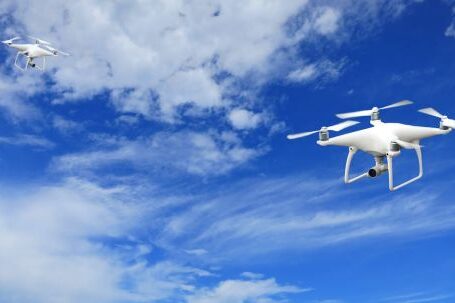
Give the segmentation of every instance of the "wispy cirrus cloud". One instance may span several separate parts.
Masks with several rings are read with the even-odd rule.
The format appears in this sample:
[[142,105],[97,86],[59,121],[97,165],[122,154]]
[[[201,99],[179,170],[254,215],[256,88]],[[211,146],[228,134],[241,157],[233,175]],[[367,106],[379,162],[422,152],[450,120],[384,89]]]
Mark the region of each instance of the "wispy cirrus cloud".
[[321,83],[337,80],[340,76],[345,63],[344,61],[337,62],[333,62],[328,60],[322,60],[315,63],[311,63],[303,66],[290,72],[288,76],[289,81],[303,84],[313,82],[311,81],[317,80]]
[[20,146],[30,146],[35,148],[44,149],[50,149],[54,147],[55,147],[55,143],[54,143],[47,139],[36,135],[26,134],[20,134],[13,137],[0,137],[0,145],[2,144]]
[[[455,228],[453,217],[455,209],[449,205],[440,205],[440,195],[432,192],[423,192],[408,196],[404,195],[397,195],[393,197],[380,196],[358,205],[350,205],[343,203],[344,195],[353,195],[349,190],[342,191],[339,184],[310,178],[306,176],[294,176],[281,179],[260,179],[230,187],[229,192],[221,189],[198,199],[206,202],[192,205],[174,213],[169,219],[165,229],[161,235],[161,240],[170,245],[185,243],[185,247],[196,247],[206,249],[210,256],[230,259],[238,255],[247,258],[248,251],[253,256],[270,253],[280,250],[302,251],[352,241],[382,237],[410,236],[423,235],[434,231]],[[362,193],[356,193],[361,200]]]
[[454,296],[451,294],[438,294],[426,292],[417,292],[415,293],[405,294],[386,298],[380,301],[386,302],[405,303],[415,303],[436,302],[447,302],[447,299],[451,298]]
[[[70,302],[138,302],[158,300],[180,300],[184,302],[247,302],[252,300],[270,302],[310,290],[300,285],[283,285],[259,273],[244,272],[236,279],[217,276],[217,269],[206,269],[207,264],[215,264],[222,267],[227,261],[230,265],[242,255],[241,262],[278,251],[303,251],[364,239],[404,236],[412,238],[455,227],[454,208],[446,204],[440,204],[439,194],[423,191],[414,195],[399,195],[387,200],[385,195],[353,205],[344,199],[354,193],[362,200],[362,190],[340,191],[338,180],[324,181],[303,174],[285,178],[261,178],[242,181],[227,188],[215,188],[209,193],[194,194],[198,189],[191,186],[187,194],[182,184],[166,187],[151,180],[103,178],[102,182],[112,185],[104,186],[92,181],[70,178],[59,184],[14,189],[3,186],[0,201],[0,262],[4,265],[0,274],[1,300],[8,302],[15,298],[20,301],[51,302],[65,301]],[[409,301],[414,303],[426,301]]]
[[[13,189],[2,186],[2,195],[0,199],[0,262],[2,266],[0,273],[0,298],[2,302],[89,302],[155,302],[159,301],[188,302],[227,302],[233,298],[238,302],[246,302],[250,300],[267,300],[272,303],[274,298],[305,291],[306,289],[290,285],[281,285],[271,278],[255,278],[245,277],[233,280],[225,280],[214,275],[210,271],[185,264],[179,259],[154,257],[156,246],[140,236],[146,230],[159,227],[146,222],[159,219],[174,202],[168,199],[158,199],[159,194],[152,199],[153,188],[149,188],[149,200],[133,200],[138,189],[124,185],[105,187],[86,180],[71,178],[60,184]],[[212,279],[217,285],[210,289],[199,280]]]
[[174,169],[180,172],[203,176],[225,174],[232,169],[249,161],[260,155],[261,151],[243,146],[241,140],[234,132],[218,132],[214,130],[205,132],[182,131],[177,133],[165,132],[157,133],[147,138],[140,138],[133,140],[113,137],[103,138],[95,144],[96,148],[92,151],[84,151],[80,153],[69,154],[58,157],[54,160],[53,167],[59,171],[70,172],[76,169],[81,173],[88,170],[94,170],[116,164],[131,165],[140,170],[156,170],[164,167]]
[[215,287],[211,289],[202,289],[186,298],[188,303],[211,303],[215,302],[220,303],[234,303],[257,302],[267,302],[271,303],[283,301],[278,298],[282,295],[300,293],[312,290],[310,289],[304,289],[293,286],[286,286],[280,285],[273,279],[243,280],[227,280],[220,283]]
[[10,74],[5,75],[5,71],[4,69],[0,71],[0,90],[2,94],[0,100],[0,109],[7,113],[6,117],[14,122],[18,120],[38,120],[41,116],[41,112],[38,106],[28,102],[28,99],[38,93],[43,89],[44,85],[43,81],[35,75],[22,75],[14,76]]

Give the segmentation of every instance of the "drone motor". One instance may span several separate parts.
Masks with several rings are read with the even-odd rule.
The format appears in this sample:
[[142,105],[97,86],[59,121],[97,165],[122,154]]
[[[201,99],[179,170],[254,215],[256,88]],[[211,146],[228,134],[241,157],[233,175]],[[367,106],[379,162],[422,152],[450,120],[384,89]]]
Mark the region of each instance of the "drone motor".
[[440,121],[440,129],[443,130],[448,130],[451,128],[447,126],[446,126],[443,121]]
[[319,135],[319,140],[322,141],[328,141],[329,139],[329,129],[328,131],[327,127],[324,127],[320,130]]
[[371,116],[371,121],[376,121],[380,120],[380,112],[378,108],[376,107],[374,108],[373,108]]

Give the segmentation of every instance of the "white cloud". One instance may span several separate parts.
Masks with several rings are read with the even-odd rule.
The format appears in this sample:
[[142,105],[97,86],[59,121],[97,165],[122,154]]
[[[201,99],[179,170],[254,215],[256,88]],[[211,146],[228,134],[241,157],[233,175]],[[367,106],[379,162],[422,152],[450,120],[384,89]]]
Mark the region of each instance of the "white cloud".
[[52,123],[53,127],[55,128],[62,133],[67,134],[69,133],[81,131],[84,127],[80,123],[67,119],[59,115],[55,115],[53,118]]
[[436,294],[421,292],[416,292],[418,293],[414,293],[408,294],[395,296],[386,298],[381,301],[387,302],[406,303],[416,303],[439,302],[447,302],[447,299],[452,298],[453,298],[453,294]]
[[138,185],[124,183],[116,186],[104,187],[92,182],[71,178],[60,184],[14,189],[1,185],[0,208],[0,260],[2,267],[0,273],[0,301],[5,303],[34,301],[38,303],[77,302],[95,303],[121,302],[125,303],[166,301],[181,302],[205,302],[211,297],[213,302],[241,302],[267,300],[271,301],[274,297],[306,291],[294,286],[280,285],[273,279],[262,278],[258,275],[252,280],[225,280],[221,278],[218,286],[212,289],[202,288],[200,279],[215,278],[211,272],[191,266],[183,265],[171,258],[153,262],[146,256],[154,253],[151,242],[144,243],[139,235],[146,231],[148,241],[152,241],[149,230],[160,229],[162,219],[170,207],[176,207],[178,203],[168,196],[163,197],[151,186],[143,187],[145,183]]
[[243,272],[241,275],[242,277],[253,280],[262,279],[265,277],[261,274],[249,272]]
[[[307,1],[293,0],[283,5],[281,1],[257,1],[246,3],[242,2],[182,1],[148,3],[132,1],[128,4],[100,2],[92,3],[66,3],[50,0],[38,4],[33,1],[10,2],[13,19],[31,33],[40,35],[72,53],[72,58],[51,58],[50,66],[56,68],[51,74],[56,83],[55,90],[64,92],[64,98],[81,98],[102,92],[106,89],[123,91],[130,90],[133,95],[137,89],[142,98],[133,97],[121,103],[114,98],[114,105],[121,111],[131,111],[141,114],[150,115],[150,103],[158,102],[159,108],[167,119],[172,116],[179,105],[188,104],[203,108],[229,105],[229,101],[222,98],[223,84],[216,80],[216,73],[225,72],[241,78],[251,71],[267,69],[268,59],[276,51],[287,44],[288,38],[283,28],[286,21],[305,6]],[[156,93],[156,99],[143,94],[149,89]],[[43,19],[36,11],[45,11],[51,17]],[[217,10],[219,16],[213,16]]]
[[164,114],[167,116],[171,115],[176,107],[180,105],[189,103],[198,105],[199,107],[208,108],[219,106],[221,105],[221,95],[220,88],[212,79],[208,71],[201,68],[197,69],[183,71],[179,71],[173,75],[159,87],[161,108]]
[[[453,20],[452,20],[451,24],[447,27],[445,32],[445,36],[450,37],[455,37],[455,19]],[[455,5],[452,9],[452,12],[455,16]]]
[[[141,292],[131,293],[126,289],[122,289],[121,284],[131,269],[129,265],[123,263],[116,252],[103,246],[96,238],[101,237],[120,237],[125,235],[131,226],[132,218],[138,218],[136,211],[126,205],[118,199],[122,192],[122,188],[101,188],[94,184],[74,179],[71,179],[61,185],[38,188],[20,189],[13,191],[2,188],[3,193],[0,199],[0,262],[2,266],[0,273],[0,301],[5,302],[114,302],[119,300],[135,302],[134,296],[145,298]],[[155,269],[143,268],[137,272],[142,274]]]
[[[427,192],[409,196],[397,196],[395,200],[385,201],[384,197],[378,197],[365,205],[343,204],[343,196],[333,196],[333,183],[300,177],[296,178],[272,179],[243,183],[244,190],[234,185],[222,192],[215,192],[216,198],[199,195],[176,197],[172,187],[167,193],[147,181],[129,184],[123,180],[121,185],[106,187],[78,179],[69,179],[59,185],[12,189],[1,185],[0,208],[0,262],[0,301],[5,302],[93,302],[137,302],[167,300],[193,303],[214,302],[279,302],[289,295],[310,290],[294,286],[282,285],[258,273],[243,272],[240,279],[219,278],[216,286],[210,288],[201,286],[203,278],[215,279],[217,275],[203,269],[180,264],[173,258],[152,263],[146,256],[154,253],[154,246],[158,245],[170,252],[181,251],[181,247],[205,247],[186,251],[190,258],[204,257],[204,264],[214,258],[229,258],[241,253],[243,260],[275,250],[302,249],[334,244],[364,237],[426,233],[454,227],[454,209],[445,205],[439,205],[441,201]],[[411,299],[424,300],[439,297],[430,295]],[[338,200],[337,209],[331,204],[329,210],[326,202]],[[144,230],[147,240],[141,239]]]
[[[127,4],[112,2],[64,2],[53,0],[20,2],[8,0],[2,3],[1,12],[11,12],[14,22],[4,29],[5,34],[36,34],[51,41],[73,54],[68,58],[51,58],[49,62],[51,79],[55,81],[54,92],[61,92],[61,96],[56,102],[89,97],[106,91],[113,92],[111,101],[119,112],[131,112],[155,118],[163,114],[165,121],[172,122],[177,109],[181,105],[187,104],[204,109],[220,107],[231,107],[231,99],[225,97],[227,80],[236,79],[242,81],[246,78],[253,83],[260,83],[276,77],[272,71],[290,65],[283,61],[294,62],[299,43],[317,43],[314,36],[323,36],[338,40],[334,33],[349,30],[358,23],[374,24],[371,20],[391,14],[397,15],[407,5],[408,1],[395,1],[391,4],[386,4],[381,1],[370,1],[364,5],[349,2],[329,1],[323,5],[305,0],[278,1],[258,0],[246,3],[241,1],[183,1],[151,2],[131,1]],[[295,28],[289,31],[288,22],[293,23]],[[46,11],[48,18],[42,18],[41,11]],[[227,79],[218,75],[228,74]],[[279,61],[280,53],[286,53]],[[294,22],[295,17],[302,22]],[[362,17],[356,16],[361,11]]]
[[[205,203],[199,203],[193,207],[177,212],[170,217],[161,238],[170,246],[177,244],[192,247],[203,247],[210,251],[210,257],[214,259],[220,258],[233,259],[241,255],[244,261],[248,257],[246,252],[250,253],[251,258],[271,253],[277,250],[290,250],[303,251],[360,239],[384,236],[416,236],[439,230],[451,229],[455,227],[454,208],[447,205],[440,205],[438,196],[427,191],[408,196],[398,195],[392,199],[379,196],[366,204],[359,205],[345,204],[343,200],[348,200],[345,195],[353,195],[352,191],[342,190],[338,180],[320,180],[304,175],[277,179],[260,179],[229,186],[229,190],[216,190],[212,195],[205,196]],[[362,192],[356,192],[361,200]],[[337,200],[336,207],[332,202]]]
[[2,186],[2,194],[0,198],[0,261],[2,267],[0,274],[0,302],[37,302],[41,303],[74,302],[100,303],[105,302],[147,302],[179,297],[192,291],[198,278],[210,276],[209,272],[200,269],[179,264],[171,260],[164,260],[153,263],[147,260],[146,256],[154,251],[149,246],[138,239],[132,234],[142,228],[144,216],[155,214],[159,219],[160,210],[166,208],[169,203],[174,204],[169,198],[145,204],[138,200],[131,203],[137,189],[126,184],[113,187],[102,187],[94,183],[72,178],[59,185],[12,189]]
[[311,64],[298,69],[297,69],[291,72],[288,77],[291,80],[295,82],[305,82],[314,79],[318,73],[317,69],[315,64]]
[[[128,5],[109,2],[62,2],[54,0],[20,2],[8,0],[2,2],[1,13],[11,13],[13,22],[4,29],[5,35],[22,34],[37,34],[72,53],[70,58],[52,58],[48,60],[51,70],[50,76],[55,82],[54,91],[63,93],[58,102],[93,96],[106,90],[128,95],[123,102],[113,94],[111,101],[120,112],[132,112],[155,118],[162,114],[167,121],[173,121],[172,117],[179,105],[188,104],[201,108],[230,107],[232,102],[223,96],[226,88],[223,77],[217,77],[222,72],[240,80],[249,75],[255,75],[248,80],[261,83],[265,80],[277,77],[271,71],[290,65],[276,58],[284,51],[288,62],[294,62],[299,43],[317,43],[313,36],[324,36],[336,40],[349,34],[350,30],[359,24],[362,29],[376,25],[376,19],[399,15],[412,1],[371,1],[359,3],[354,1],[327,1],[323,4],[305,0],[292,0],[283,5],[282,1],[258,0],[246,3],[241,1],[190,1],[152,2],[130,1]],[[39,11],[53,17],[43,19]],[[289,23],[295,24],[289,32]]]
[[200,256],[204,255],[208,253],[209,252],[204,249],[193,249],[189,250],[185,250],[185,252],[191,255]]
[[453,24],[452,24],[448,27],[447,28],[445,32],[445,36],[450,37],[455,37],[455,25]]
[[65,155],[55,159],[54,166],[57,170],[70,172],[92,170],[118,163],[133,165],[138,170],[160,169],[165,167],[188,173],[202,176],[223,174],[238,166],[243,164],[258,156],[261,152],[241,145],[241,141],[234,135],[229,136],[225,133],[219,133],[215,131],[202,132],[182,131],[177,133],[163,132],[157,133],[149,138],[140,138],[134,141],[111,138],[102,138],[97,150]]
[[259,280],[227,280],[220,283],[212,289],[205,289],[201,290],[195,294],[188,297],[187,300],[188,303],[236,303],[259,302],[267,302],[272,303],[281,301],[273,299],[278,295],[297,293],[299,293],[310,290],[308,289],[301,289],[294,286],[284,286],[277,284],[274,279],[261,279]]
[[150,90],[144,90],[140,89],[132,90],[124,90],[116,89],[111,92],[112,101],[117,110],[123,113],[133,113],[142,115],[145,117],[149,118],[153,117],[153,112],[154,106],[153,101],[154,97]]
[[23,134],[19,134],[19,135],[12,137],[0,137],[0,145],[3,144],[13,145],[20,146],[29,146],[42,149],[50,149],[54,147],[55,145],[54,143],[45,138],[36,136],[37,135]]
[[297,82],[305,84],[316,80],[320,83],[336,80],[341,76],[343,69],[345,65],[345,59],[338,62],[334,62],[329,60],[322,60],[317,62],[308,64],[294,70],[288,75],[288,79],[293,82]]
[[[358,33],[377,24],[376,20],[390,20],[389,16],[398,15],[409,1],[395,1],[391,4],[376,0],[361,3],[354,1],[329,1],[289,0],[285,5],[280,0],[229,1],[188,1],[182,0],[153,2],[133,1],[126,3],[100,1],[94,2],[65,2],[54,0],[30,1],[3,0],[0,13],[11,15],[3,30],[4,36],[32,34],[53,42],[55,46],[71,53],[71,57],[49,58],[48,71],[44,77],[33,71],[20,76],[7,70],[1,71],[0,86],[13,91],[0,100],[0,105],[13,117],[40,117],[40,110],[26,101],[44,92],[52,93],[52,105],[84,100],[99,96],[108,101],[118,113],[117,122],[135,123],[143,119],[182,125],[191,119],[219,122],[218,132],[228,131],[227,120],[234,131],[264,127],[272,134],[281,125],[270,112],[274,105],[253,114],[253,108],[263,108],[258,94],[265,84],[277,79],[303,83],[316,81],[317,85],[338,79],[345,62],[336,58],[331,61],[324,59],[328,54],[303,51],[323,41],[337,47],[340,41],[348,41],[352,32]],[[231,149],[217,142],[209,151],[210,156],[227,159],[227,165],[220,170],[225,172],[262,152],[263,142],[256,142],[256,147],[242,148],[242,143]],[[188,171],[199,174],[213,168],[213,161],[209,159],[207,167],[178,163]],[[70,124],[55,120],[54,126],[61,130]],[[13,64],[14,51],[7,50],[10,54],[5,63]],[[44,10],[48,18],[41,17]],[[217,156],[219,149],[224,155]],[[208,149],[198,148],[203,153]]]
[[318,33],[325,35],[332,34],[336,32],[339,27],[338,23],[340,19],[340,11],[336,9],[329,7],[323,7],[316,12],[317,16],[314,23],[314,26]]
[[244,109],[234,108],[229,114],[228,118],[231,123],[235,129],[252,129],[258,127],[258,126],[263,120],[262,116],[263,115],[254,113],[248,110]]
[[39,92],[43,87],[43,82],[34,75],[24,75],[13,77],[10,75],[5,75],[3,70],[0,74],[0,89],[1,93],[0,102],[0,108],[7,113],[7,117],[13,120],[24,119],[30,119],[35,120],[39,119],[41,115],[39,110],[34,105],[27,102],[27,98]]

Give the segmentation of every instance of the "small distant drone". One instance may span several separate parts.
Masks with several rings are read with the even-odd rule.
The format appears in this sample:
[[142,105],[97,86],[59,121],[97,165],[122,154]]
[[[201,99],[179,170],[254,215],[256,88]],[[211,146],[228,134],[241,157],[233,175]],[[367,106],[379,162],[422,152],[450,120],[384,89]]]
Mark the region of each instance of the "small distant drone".
[[[408,105],[414,103],[408,100],[404,100],[381,108],[374,107],[374,109],[335,115],[341,119],[346,119],[358,117],[370,116],[372,127],[349,133],[332,138],[329,138],[329,131],[340,131],[348,127],[358,124],[360,122],[354,121],[347,121],[328,127],[322,127],[320,130],[289,135],[286,137],[290,140],[304,137],[319,133],[319,139],[316,143],[322,146],[334,145],[339,146],[345,146],[349,148],[349,152],[345,168],[344,182],[348,184],[366,177],[375,178],[386,172],[389,174],[389,188],[392,192],[420,179],[423,175],[422,153],[420,144],[420,140],[438,135],[445,135],[455,129],[455,120],[450,119],[431,108],[420,109],[419,112],[440,118],[440,127],[436,128],[416,126],[397,123],[385,123],[380,120],[380,110]],[[410,149],[414,149],[417,155],[419,166],[419,174],[415,177],[399,185],[394,185],[393,164],[393,158],[400,154],[401,148]],[[350,169],[352,160],[358,149],[373,156],[375,160],[375,165],[365,173],[352,178],[350,176]],[[386,157],[387,163],[383,163]]]
[[[42,71],[45,69],[46,57],[51,56],[57,56],[61,55],[65,56],[69,56],[69,54],[52,47],[50,42],[33,37],[28,37],[34,41],[34,43],[14,43],[14,41],[22,39],[19,37],[15,37],[1,42],[10,47],[14,48],[18,50],[15,61],[15,66],[21,70],[25,71],[30,67],[35,68]],[[24,56],[26,58],[26,62],[25,66],[19,66],[19,60],[20,56]],[[35,59],[39,59],[37,58],[42,58],[42,63],[40,67],[36,62]]]

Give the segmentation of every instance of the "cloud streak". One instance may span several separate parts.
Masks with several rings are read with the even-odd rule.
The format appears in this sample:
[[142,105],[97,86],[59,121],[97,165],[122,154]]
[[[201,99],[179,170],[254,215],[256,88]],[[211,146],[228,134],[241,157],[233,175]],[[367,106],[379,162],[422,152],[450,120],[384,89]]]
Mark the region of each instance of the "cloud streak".
[[57,171],[82,173],[88,171],[94,171],[116,164],[131,165],[137,170],[160,170],[164,168],[168,171],[173,170],[199,176],[210,176],[224,174],[236,167],[245,163],[259,156],[262,151],[243,146],[236,134],[231,132],[218,132],[214,130],[205,132],[182,131],[174,133],[168,132],[157,133],[148,138],[139,138],[134,140],[112,137],[101,137],[95,150],[65,155],[58,157],[54,160],[53,166]]
[[167,300],[182,302],[204,302],[213,298],[221,302],[235,298],[236,302],[245,302],[249,300],[264,300],[278,296],[301,292],[306,290],[290,285],[284,287],[271,278],[228,280],[216,279],[218,285],[212,289],[200,286],[200,279],[215,279],[211,272],[167,258],[151,261],[150,255],[154,255],[154,245],[138,237],[143,229],[151,229],[153,225],[142,226],[153,218],[158,219],[166,208],[176,202],[168,199],[130,203],[135,191],[133,187],[121,186],[102,187],[92,182],[71,178],[61,184],[17,190],[2,188],[3,193],[0,199],[0,260],[2,267],[0,274],[0,298],[2,302],[89,302],[145,302]]
[[[344,191],[339,188],[339,184],[311,178],[307,176],[295,176],[281,179],[256,180],[231,187],[229,192],[221,189],[207,196],[197,198],[199,202],[170,217],[162,237],[163,241],[174,243],[184,243],[189,247],[201,247],[210,252],[215,259],[219,257],[231,259],[238,255],[246,258],[283,250],[301,251],[363,239],[394,236],[414,236],[439,230],[452,229],[455,225],[453,218],[455,210],[451,205],[440,205],[441,197],[437,194],[424,191],[413,195],[397,195],[393,197],[380,196],[374,199],[364,199],[370,202],[353,205],[343,202],[352,192],[348,190]],[[362,192],[357,192],[358,198],[362,201]]]

